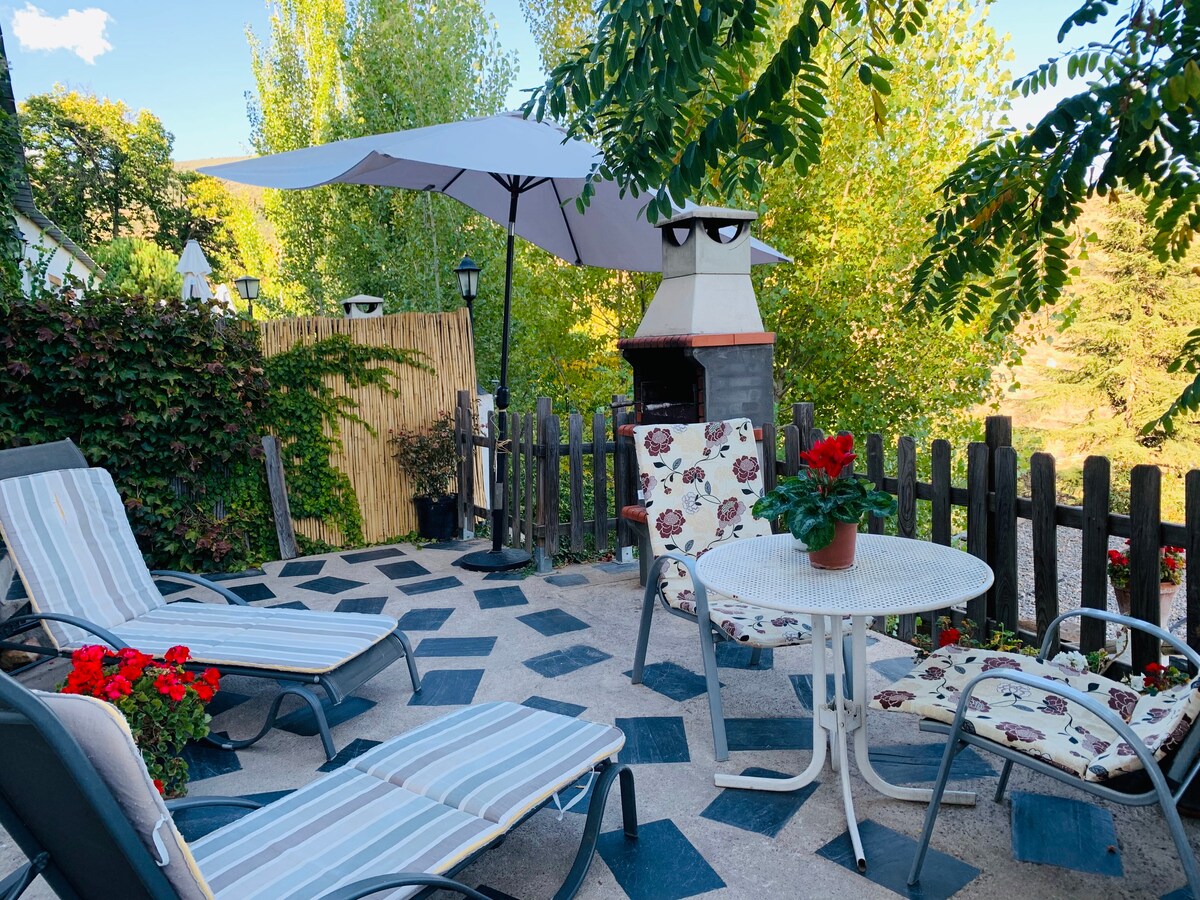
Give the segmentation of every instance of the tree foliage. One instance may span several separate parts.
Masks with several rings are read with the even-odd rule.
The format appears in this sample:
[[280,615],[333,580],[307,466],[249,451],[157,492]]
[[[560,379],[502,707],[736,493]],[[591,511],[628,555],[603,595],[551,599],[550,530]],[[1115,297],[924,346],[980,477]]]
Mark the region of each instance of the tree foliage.
[[170,206],[173,171],[171,161],[173,138],[159,119],[147,110],[133,111],[123,103],[68,89],[57,84],[51,92],[31,96],[20,106],[19,117],[26,153],[26,164],[38,206],[73,240],[88,248],[118,237],[135,235],[149,237],[173,245],[164,229],[172,219]]
[[[25,180],[18,124],[13,110],[0,105],[0,297],[18,294],[21,288],[21,277],[19,263],[23,253],[22,235],[14,213],[14,200]],[[11,97],[11,82],[9,66],[0,33],[0,96]]]
[[103,293],[124,298],[142,297],[152,300],[166,299],[181,296],[182,277],[176,270],[177,256],[150,241],[139,238],[120,237],[96,247],[91,255],[107,275],[98,287]]

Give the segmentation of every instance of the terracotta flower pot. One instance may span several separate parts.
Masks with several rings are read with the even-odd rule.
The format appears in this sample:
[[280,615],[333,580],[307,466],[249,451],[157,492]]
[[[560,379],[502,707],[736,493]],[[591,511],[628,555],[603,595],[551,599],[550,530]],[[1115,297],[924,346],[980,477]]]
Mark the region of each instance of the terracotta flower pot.
[[815,568],[836,570],[848,568],[853,565],[855,552],[857,529],[857,523],[849,523],[837,522],[835,526],[835,535],[833,541],[823,549],[809,551],[809,562]]
[[[1159,625],[1165,629],[1169,626],[1171,610],[1180,585],[1169,582],[1160,582],[1160,600]],[[1113,589],[1120,613],[1127,616],[1131,615],[1131,595],[1128,587],[1119,587],[1113,584]]]

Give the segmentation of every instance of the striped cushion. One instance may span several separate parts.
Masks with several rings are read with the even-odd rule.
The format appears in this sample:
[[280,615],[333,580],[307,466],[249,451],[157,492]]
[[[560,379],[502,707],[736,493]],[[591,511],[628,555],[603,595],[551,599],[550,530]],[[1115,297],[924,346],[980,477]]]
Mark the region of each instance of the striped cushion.
[[157,656],[179,643],[188,646],[196,663],[215,665],[236,665],[274,670],[313,673],[328,672],[365,652],[398,628],[396,619],[380,615],[185,603],[177,603],[150,612],[112,629],[115,635],[140,650]]
[[[125,509],[107,471],[95,468],[59,470],[0,481],[0,528],[36,612],[70,614],[109,629],[166,604],[150,576],[127,519]],[[87,633],[69,624],[50,622],[46,627],[58,647],[65,647],[89,641]]]
[[[219,900],[307,900],[361,878],[405,871],[443,873],[505,831],[501,826],[433,801],[347,766],[192,843],[191,848],[210,889]],[[394,898],[411,897],[421,889],[414,887],[371,896]]]
[[619,750],[625,742],[620,729],[505,702],[495,702],[464,708],[380,745],[350,763],[355,769],[507,828],[546,799]]

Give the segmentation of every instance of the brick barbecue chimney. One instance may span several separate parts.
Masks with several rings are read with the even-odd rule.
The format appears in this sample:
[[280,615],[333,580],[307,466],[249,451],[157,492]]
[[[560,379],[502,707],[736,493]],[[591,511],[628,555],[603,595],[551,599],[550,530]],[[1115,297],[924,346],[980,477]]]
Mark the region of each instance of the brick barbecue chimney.
[[639,424],[690,423],[746,416],[757,426],[773,419],[773,333],[765,333],[750,277],[750,223],[758,216],[750,211],[698,206],[662,222],[663,279],[634,337],[618,340],[618,347],[634,369],[635,418]]

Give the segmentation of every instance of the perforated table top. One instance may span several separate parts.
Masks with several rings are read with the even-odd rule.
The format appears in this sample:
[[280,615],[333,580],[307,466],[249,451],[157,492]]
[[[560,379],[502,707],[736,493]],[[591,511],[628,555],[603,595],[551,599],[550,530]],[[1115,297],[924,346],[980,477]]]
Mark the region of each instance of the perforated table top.
[[736,540],[706,552],[697,562],[697,573],[708,589],[757,606],[811,615],[874,616],[913,613],[943,608],[981,595],[993,584],[993,572],[984,562],[964,552],[929,542],[889,536],[858,534],[854,566],[845,570],[822,570],[810,566],[807,553],[796,549],[791,534]]

